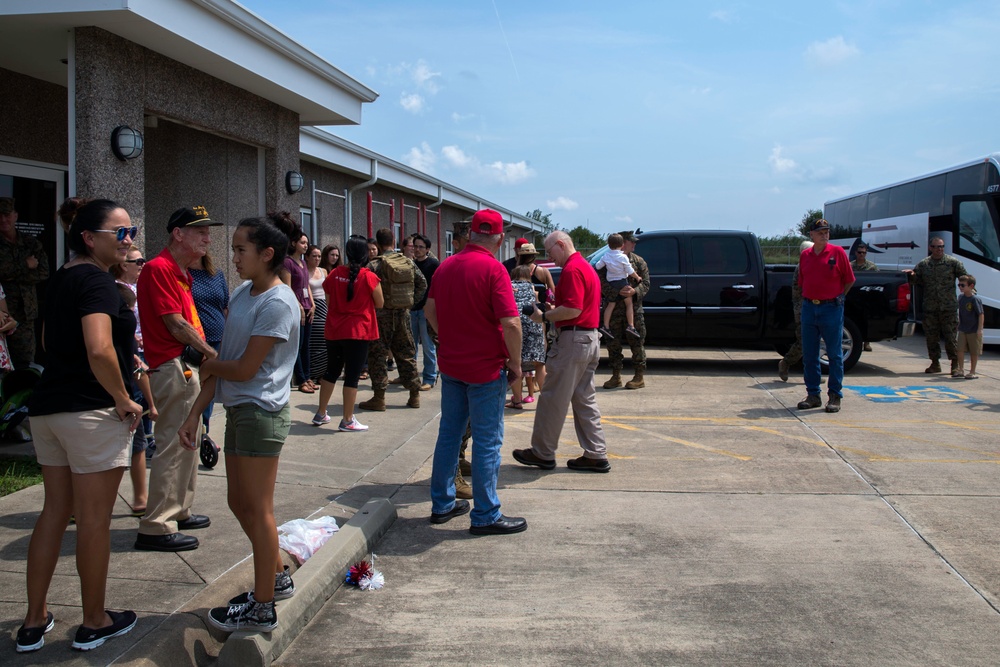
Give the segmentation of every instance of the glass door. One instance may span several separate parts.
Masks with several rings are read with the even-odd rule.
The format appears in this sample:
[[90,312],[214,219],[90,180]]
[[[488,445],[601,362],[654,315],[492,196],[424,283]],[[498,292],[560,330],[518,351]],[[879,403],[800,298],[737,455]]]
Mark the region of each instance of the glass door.
[[0,196],[14,198],[18,216],[16,226],[19,232],[36,236],[42,241],[52,272],[67,260],[64,234],[61,227],[56,221],[56,210],[65,198],[66,170],[20,162],[0,157]]

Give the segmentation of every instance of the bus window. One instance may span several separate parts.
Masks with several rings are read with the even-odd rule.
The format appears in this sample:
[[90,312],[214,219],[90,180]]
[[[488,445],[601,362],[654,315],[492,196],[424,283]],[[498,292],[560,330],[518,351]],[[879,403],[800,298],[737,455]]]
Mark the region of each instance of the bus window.
[[958,248],[971,255],[981,257],[988,263],[995,266],[1000,262],[1000,242],[988,202],[980,200],[960,201],[958,205],[959,235]]
[[888,217],[893,217],[907,215],[911,214],[914,210],[913,204],[915,184],[911,182],[902,184],[891,189],[890,191],[889,210]]
[[927,212],[931,218],[944,214],[944,206],[945,174],[916,181],[913,205],[913,212]]

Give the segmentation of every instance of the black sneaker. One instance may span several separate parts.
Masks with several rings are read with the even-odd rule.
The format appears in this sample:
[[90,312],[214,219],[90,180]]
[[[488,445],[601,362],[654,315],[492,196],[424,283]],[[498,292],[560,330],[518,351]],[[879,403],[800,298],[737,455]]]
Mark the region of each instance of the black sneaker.
[[52,612],[48,612],[45,626],[27,628],[22,625],[17,631],[16,644],[16,652],[23,653],[36,651],[42,648],[44,644],[44,635],[53,629],[54,625],[54,618]]
[[208,615],[209,622],[218,629],[228,632],[239,630],[257,630],[267,632],[274,630],[278,624],[274,602],[257,602],[250,593],[246,602],[211,609]]
[[615,336],[607,327],[602,326],[598,328],[599,335],[607,341],[614,340]]
[[[296,589],[289,572],[289,567],[285,566],[283,572],[275,574],[275,581],[273,595],[275,601],[287,599],[294,596]],[[233,597],[229,602],[230,605],[237,605],[247,603],[254,590]]]
[[71,645],[73,649],[84,651],[91,650],[100,646],[111,638],[126,634],[132,630],[137,623],[137,615],[132,611],[117,612],[109,610],[105,611],[112,620],[112,625],[94,630],[81,625],[76,634],[75,639]]

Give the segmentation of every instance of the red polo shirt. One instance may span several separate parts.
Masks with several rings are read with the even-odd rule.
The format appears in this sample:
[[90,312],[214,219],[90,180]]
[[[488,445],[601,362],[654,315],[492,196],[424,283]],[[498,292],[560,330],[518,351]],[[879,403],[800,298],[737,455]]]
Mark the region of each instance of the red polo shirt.
[[855,277],[847,255],[843,248],[829,242],[820,253],[816,253],[813,248],[808,248],[800,254],[799,283],[802,288],[803,298],[811,300],[827,300],[836,298],[842,294],[846,284],[855,282]]
[[574,252],[564,265],[555,292],[555,306],[565,306],[582,311],[575,319],[556,322],[556,327],[578,326],[588,328],[598,328],[600,321],[600,282],[596,271],[579,252]]
[[186,269],[181,269],[168,249],[164,249],[158,256],[144,265],[137,284],[137,303],[142,327],[145,358],[150,367],[155,368],[170,360],[180,356],[185,346],[171,335],[162,319],[164,315],[179,314],[196,329],[204,340],[204,332],[191,293],[192,277]]
[[463,382],[481,384],[496,380],[508,357],[500,322],[502,318],[519,317],[509,276],[498,260],[486,248],[470,243],[460,252],[446,259],[436,270],[428,297],[434,300],[438,322],[438,364],[442,372]]

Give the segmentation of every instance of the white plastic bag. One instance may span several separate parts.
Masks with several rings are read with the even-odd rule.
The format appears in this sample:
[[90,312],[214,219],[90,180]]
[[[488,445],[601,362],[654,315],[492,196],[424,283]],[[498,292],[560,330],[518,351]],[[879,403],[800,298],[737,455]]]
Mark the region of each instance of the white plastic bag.
[[278,527],[279,546],[295,558],[300,566],[313,555],[339,528],[334,517],[324,516],[310,520],[304,519],[296,519],[287,522]]

